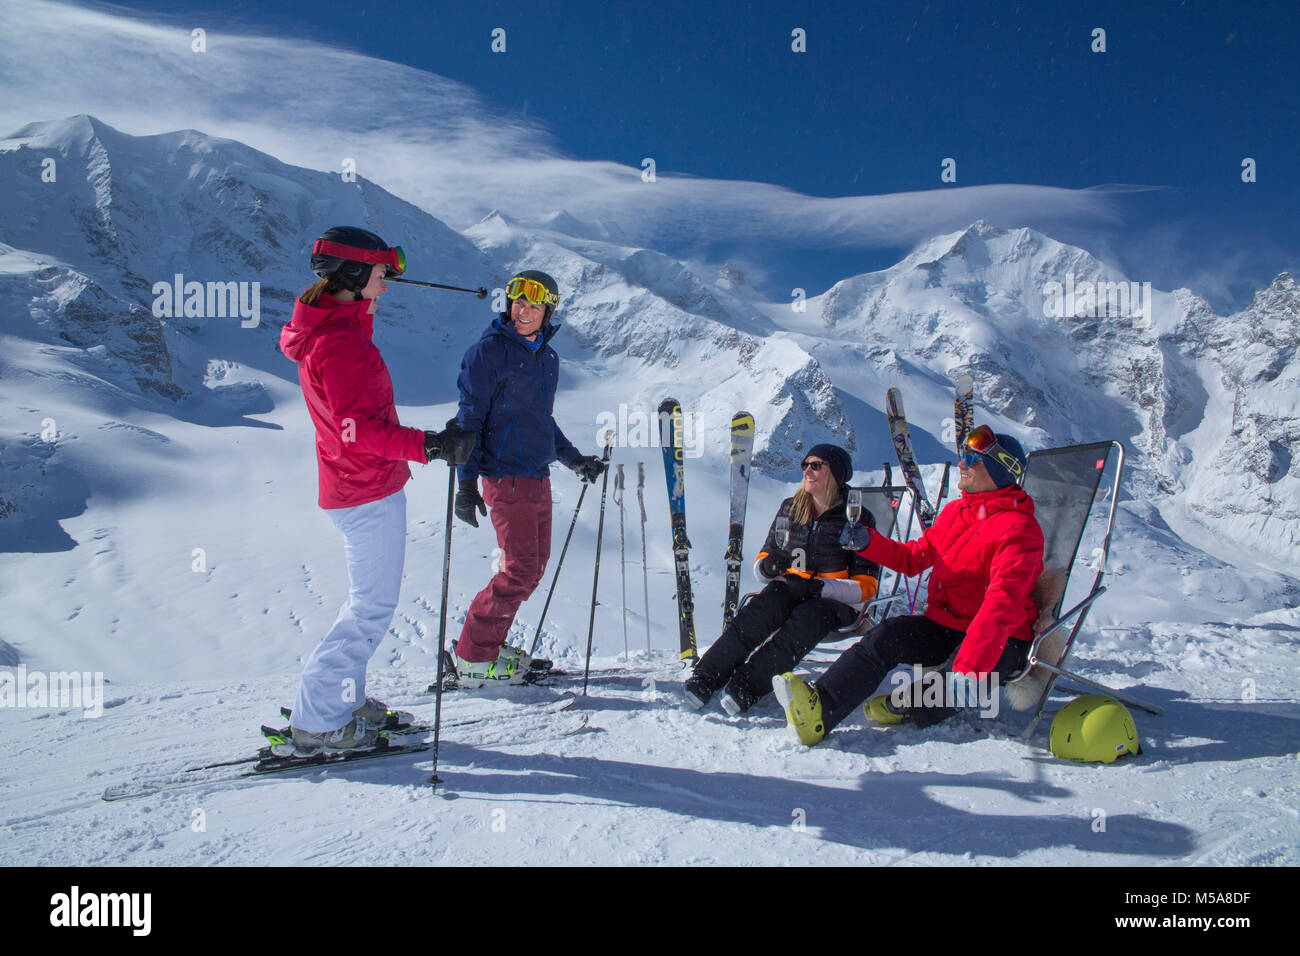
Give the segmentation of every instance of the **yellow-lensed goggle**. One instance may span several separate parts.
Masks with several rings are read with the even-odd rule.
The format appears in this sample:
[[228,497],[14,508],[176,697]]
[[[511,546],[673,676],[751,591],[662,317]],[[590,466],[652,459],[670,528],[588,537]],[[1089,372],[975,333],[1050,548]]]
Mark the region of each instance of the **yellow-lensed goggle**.
[[514,300],[522,297],[532,305],[548,305],[554,307],[559,305],[559,296],[546,288],[542,283],[530,278],[515,277],[507,284],[506,293],[508,299]]

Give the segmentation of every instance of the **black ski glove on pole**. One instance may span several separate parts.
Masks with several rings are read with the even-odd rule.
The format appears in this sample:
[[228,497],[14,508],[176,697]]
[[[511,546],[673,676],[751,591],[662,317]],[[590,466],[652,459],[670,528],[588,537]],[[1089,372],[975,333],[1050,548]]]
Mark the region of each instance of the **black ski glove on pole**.
[[575,460],[569,467],[585,482],[594,483],[606,469],[607,463],[595,456],[582,456]]
[[486,516],[487,508],[478,490],[477,481],[460,484],[456,492],[454,504],[455,516],[474,527],[478,527],[478,521],[475,513]]
[[424,431],[425,440],[424,447],[427,463],[440,458],[454,466],[464,465],[472,453],[476,443],[476,434],[458,425],[454,418],[448,422],[444,431],[440,432]]

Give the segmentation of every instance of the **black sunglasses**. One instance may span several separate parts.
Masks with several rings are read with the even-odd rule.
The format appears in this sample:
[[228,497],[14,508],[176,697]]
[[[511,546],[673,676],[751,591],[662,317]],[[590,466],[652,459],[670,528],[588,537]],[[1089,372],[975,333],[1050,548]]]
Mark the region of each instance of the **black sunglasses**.
[[827,463],[823,461],[804,461],[801,465],[801,471],[805,471],[811,469],[814,473],[818,472],[823,468],[827,466]]

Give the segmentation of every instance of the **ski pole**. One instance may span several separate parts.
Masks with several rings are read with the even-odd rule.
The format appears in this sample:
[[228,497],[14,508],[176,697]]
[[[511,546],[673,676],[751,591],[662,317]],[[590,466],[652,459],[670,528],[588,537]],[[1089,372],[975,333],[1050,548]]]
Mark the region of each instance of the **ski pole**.
[[449,586],[449,576],[456,472],[455,465],[449,462],[449,478],[448,497],[444,535],[444,557],[442,581],[442,593],[440,613],[438,660],[432,774],[429,781],[435,790],[438,784],[442,782],[437,773],[440,738],[440,724],[444,674],[444,656]]
[[568,547],[570,542],[588,485],[584,480],[581,489],[580,494],[562,550],[558,559],[552,581],[537,630],[529,650],[530,658],[536,650],[562,565]]
[[644,507],[643,492],[645,479],[644,468],[644,462],[637,462],[638,474],[637,496],[640,509],[641,539],[643,558],[643,581],[645,608],[646,644],[647,655],[651,649],[649,617],[648,586],[648,570],[647,566],[645,534],[646,512]]
[[619,508],[620,542],[620,570],[621,584],[623,629],[625,648],[625,661],[630,661],[630,651],[628,645],[626,595],[625,550],[624,517],[624,504],[623,500],[624,484],[624,477],[623,466],[620,462],[616,467],[614,499]]
[[592,599],[589,626],[586,661],[584,672],[583,696],[587,695],[590,662],[594,632],[594,618],[597,601],[597,593],[604,519],[609,473],[608,463],[611,455],[614,434],[610,432],[606,440],[602,460],[606,465],[602,482],[601,505],[596,546]]
[[480,299],[485,299],[489,291],[483,287],[472,289],[397,277],[391,277],[384,280],[388,282],[395,282],[451,291],[462,292],[473,294]]

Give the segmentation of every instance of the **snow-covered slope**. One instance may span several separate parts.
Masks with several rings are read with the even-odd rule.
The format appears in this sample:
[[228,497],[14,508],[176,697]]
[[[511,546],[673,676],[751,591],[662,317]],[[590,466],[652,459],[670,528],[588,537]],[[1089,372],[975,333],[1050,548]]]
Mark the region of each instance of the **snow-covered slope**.
[[[239,144],[188,131],[135,139],[86,116],[26,127],[0,144],[0,359],[0,667],[103,672],[109,680],[104,718],[84,721],[77,709],[0,709],[0,861],[85,862],[792,862],[998,861],[1296,863],[1298,585],[1293,573],[1297,507],[1296,286],[1285,274],[1240,314],[1222,319],[1187,291],[1154,292],[1149,316],[1052,315],[1048,284],[1126,281],[1088,253],[1031,231],[984,224],[928,241],[891,269],[849,278],[797,308],[763,300],[733,264],[705,266],[629,245],[618,228],[558,211],[524,224],[495,213],[462,234],[369,183],[289,166]],[[408,250],[411,277],[496,289],[518,267],[546,268],[562,285],[558,422],[583,451],[595,452],[605,423],[627,424],[614,457],[630,471],[624,520],[631,662],[624,663],[616,505],[607,504],[589,731],[564,739],[512,742],[495,720],[447,732],[443,770],[464,801],[427,804],[420,758],[196,792],[211,821],[205,836],[189,830],[194,791],[106,808],[97,797],[106,784],[245,752],[291,694],[298,670],[348,590],[338,534],[317,508],[312,436],[293,366],[276,349],[315,236],[342,221],[365,225]],[[1151,696],[1168,714],[1138,719],[1148,753],[1109,768],[1065,765],[1044,755],[1045,722],[1031,747],[1010,738],[1018,719],[1006,714],[991,735],[955,725],[935,732],[867,730],[860,717],[815,752],[789,746],[771,701],[741,720],[680,712],[666,495],[653,429],[635,427],[669,393],[696,416],[686,474],[697,629],[706,646],[720,629],[726,502],[726,421],[738,407],[754,412],[760,429],[745,554],[753,555],[808,443],[832,439],[853,451],[859,482],[878,481],[891,452],[880,408],[889,385],[902,387],[930,487],[951,450],[951,373],[974,372],[981,419],[1019,435],[1029,447],[1120,437],[1131,451],[1107,583],[1077,654],[1084,673]],[[459,358],[492,318],[493,300],[393,286],[380,305],[375,338],[392,371],[403,422],[437,428],[454,413]],[[407,565],[398,614],[372,665],[372,691],[426,714],[438,627],[447,470],[417,467],[409,492]],[[588,494],[540,646],[578,672],[587,632],[599,504]],[[261,317],[155,314],[155,282],[260,282]],[[454,527],[450,637],[496,559],[491,528]],[[650,649],[646,652],[634,464],[645,461]],[[558,466],[553,475],[557,556],[580,483]],[[309,835],[265,826],[287,801],[321,821]],[[499,806],[530,821],[498,846],[483,839]],[[545,591],[525,603],[511,636],[532,640]],[[349,806],[360,797],[383,837],[358,841]],[[490,704],[457,697],[447,717],[467,720]],[[1096,529],[1081,549],[1074,588],[1086,586]],[[1111,815],[1108,839],[1091,830],[1096,807]],[[822,647],[807,664],[816,673],[837,650]]]

